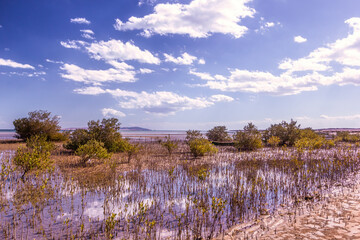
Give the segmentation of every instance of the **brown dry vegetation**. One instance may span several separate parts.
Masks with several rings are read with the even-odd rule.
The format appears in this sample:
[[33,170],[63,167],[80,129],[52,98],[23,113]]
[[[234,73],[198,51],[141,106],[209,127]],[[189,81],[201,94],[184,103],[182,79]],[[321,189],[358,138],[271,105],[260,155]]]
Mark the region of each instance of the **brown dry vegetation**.
[[300,209],[303,203],[314,203],[323,201],[333,186],[344,181],[359,169],[359,157],[360,151],[356,145],[344,145],[331,149],[322,149],[310,151],[287,148],[263,149],[256,152],[237,153],[233,147],[219,147],[219,152],[215,155],[194,159],[187,144],[179,142],[177,149],[170,156],[166,148],[157,142],[140,143],[140,151],[128,163],[126,153],[117,153],[105,161],[91,160],[85,165],[79,164],[80,158],[62,147],[62,143],[57,143],[51,157],[55,164],[55,169],[42,172],[30,173],[24,182],[20,181],[20,174],[14,167],[11,160],[15,150],[24,143],[0,144],[1,161],[0,192],[0,239],[110,239],[116,237],[120,239],[210,239],[218,235],[220,238],[237,225],[258,222],[265,216],[274,216],[282,208]]

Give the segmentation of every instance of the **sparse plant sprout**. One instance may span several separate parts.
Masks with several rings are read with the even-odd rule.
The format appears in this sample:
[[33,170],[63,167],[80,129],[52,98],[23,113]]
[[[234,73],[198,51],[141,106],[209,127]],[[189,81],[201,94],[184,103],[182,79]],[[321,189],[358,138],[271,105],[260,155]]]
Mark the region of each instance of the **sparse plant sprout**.
[[203,156],[208,153],[210,154],[214,154],[217,153],[218,149],[208,140],[203,138],[198,138],[200,139],[195,139],[189,142],[190,150],[194,157],[199,157]]
[[41,137],[34,135],[27,140],[27,146],[29,146],[25,148],[23,147],[19,147],[13,160],[15,165],[22,170],[22,174],[21,179],[24,179],[25,175],[29,172],[33,170],[41,170],[50,169],[52,166],[52,162],[50,159],[50,151],[53,147],[53,145],[45,140],[45,137]]
[[111,156],[104,147],[104,144],[93,139],[89,141],[85,144],[81,146],[76,150],[75,154],[81,157],[81,163],[84,164],[90,160],[91,159],[96,159],[101,160],[110,158]]
[[161,145],[167,149],[169,155],[171,156],[174,150],[176,150],[178,148],[178,144],[170,139],[170,137],[168,137],[165,142],[161,142]]

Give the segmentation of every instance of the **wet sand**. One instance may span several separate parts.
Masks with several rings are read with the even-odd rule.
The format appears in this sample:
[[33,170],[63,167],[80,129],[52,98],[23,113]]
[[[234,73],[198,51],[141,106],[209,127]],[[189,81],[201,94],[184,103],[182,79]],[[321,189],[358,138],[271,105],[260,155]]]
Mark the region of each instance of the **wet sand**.
[[347,240],[360,239],[360,184],[359,175],[347,180],[344,185],[335,187],[320,201],[316,203],[312,202],[304,201],[298,209],[284,209],[280,210],[273,216],[264,216],[256,221],[249,223],[239,225],[232,228],[217,239],[263,239],[265,240],[278,239],[342,239]]

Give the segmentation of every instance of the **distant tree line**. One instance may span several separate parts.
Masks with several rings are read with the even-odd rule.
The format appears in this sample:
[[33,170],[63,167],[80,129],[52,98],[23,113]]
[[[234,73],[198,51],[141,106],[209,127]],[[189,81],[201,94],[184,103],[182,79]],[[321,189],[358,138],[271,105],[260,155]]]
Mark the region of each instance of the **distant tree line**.
[[[88,122],[87,129],[77,129],[73,131],[61,132],[58,116],[53,116],[47,111],[40,110],[27,113],[28,117],[20,118],[13,121],[17,137],[26,141],[27,143],[26,147],[19,148],[14,159],[15,164],[23,171],[23,178],[26,173],[33,169],[51,168],[49,157],[51,149],[55,146],[50,142],[59,141],[64,142],[64,148],[70,150],[80,157],[81,163],[85,164],[91,159],[105,159],[110,158],[113,153],[126,152],[128,163],[140,149],[139,145],[130,143],[129,141],[123,138],[119,131],[121,125],[117,118],[105,118],[101,120],[93,120]],[[332,147],[337,142],[347,142],[352,143],[360,141],[360,136],[346,132],[338,132],[335,138],[331,140],[327,139],[310,128],[301,129],[299,124],[293,120],[289,122],[283,121],[279,123],[270,125],[266,130],[261,131],[251,122],[230,136],[225,126],[216,126],[211,129],[203,136],[199,130],[187,130],[185,140],[194,157],[200,157],[206,154],[215,154],[218,149],[212,144],[227,143],[233,146],[239,151],[253,151],[265,146],[270,147],[280,147],[284,146],[293,147],[300,149],[315,149]],[[165,142],[160,142],[163,147],[167,150],[170,156],[179,145],[168,137]]]

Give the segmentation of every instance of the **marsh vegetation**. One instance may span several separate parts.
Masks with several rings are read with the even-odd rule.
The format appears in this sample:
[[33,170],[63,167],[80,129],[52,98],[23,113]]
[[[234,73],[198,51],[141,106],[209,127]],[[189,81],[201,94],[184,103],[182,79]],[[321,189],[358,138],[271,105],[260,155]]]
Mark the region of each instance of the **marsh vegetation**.
[[[360,169],[360,149],[357,144],[342,141],[336,142],[313,133],[312,129],[300,130],[296,124],[282,124],[271,126],[263,136],[251,123],[243,131],[234,135],[234,146],[214,146],[197,131],[189,131],[186,141],[175,141],[168,138],[163,141],[157,141],[135,144],[121,138],[113,129],[119,126],[115,120],[91,121],[88,130],[75,131],[67,143],[52,143],[50,147],[42,137],[30,137],[26,144],[0,144],[0,239],[189,239],[211,239],[216,236],[220,236],[234,225],[251,221],[256,221],[283,208],[296,210],[302,203],[320,201],[333,185],[339,185]],[[230,135],[224,139],[229,142]]]

